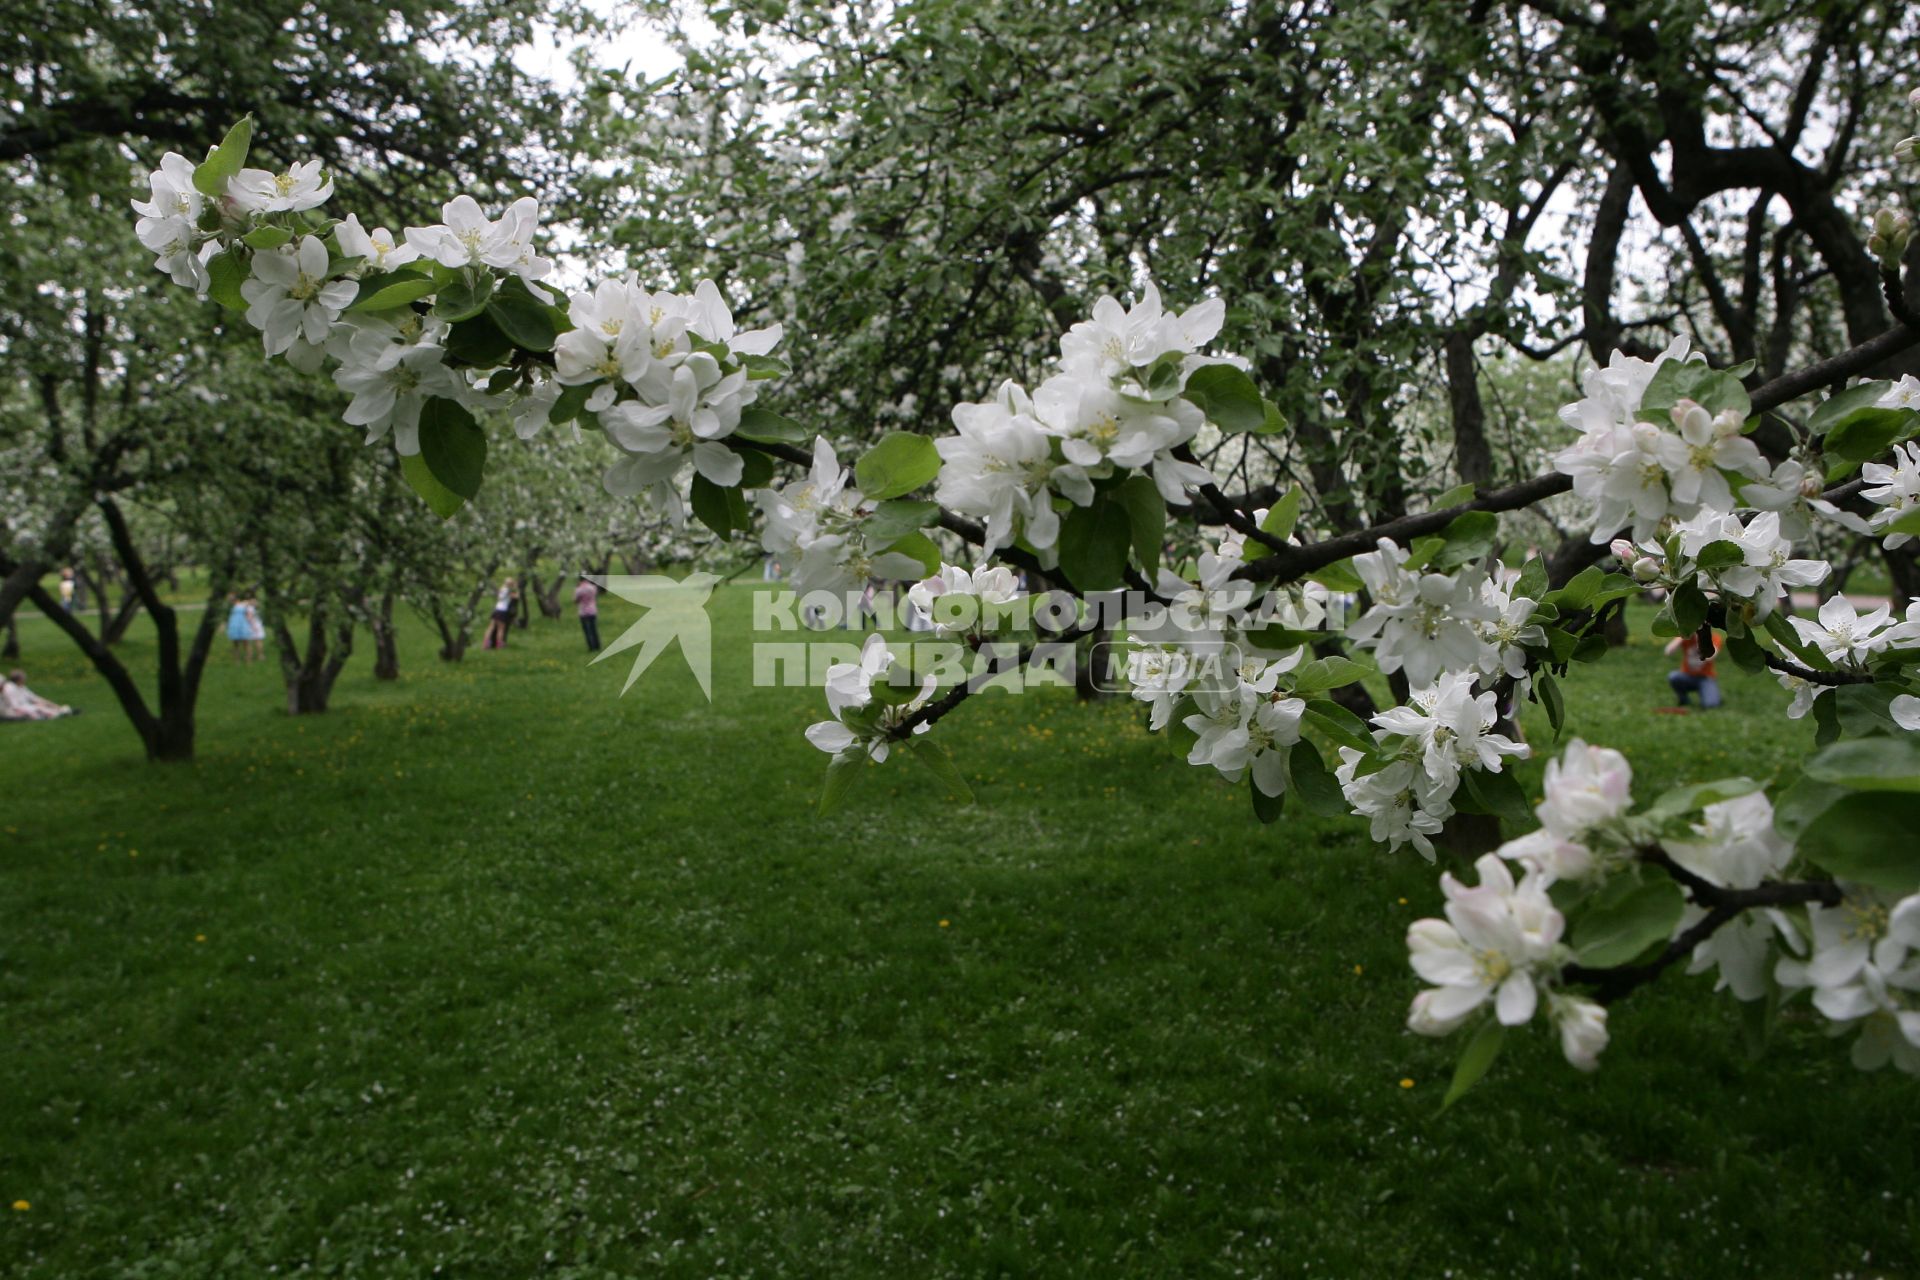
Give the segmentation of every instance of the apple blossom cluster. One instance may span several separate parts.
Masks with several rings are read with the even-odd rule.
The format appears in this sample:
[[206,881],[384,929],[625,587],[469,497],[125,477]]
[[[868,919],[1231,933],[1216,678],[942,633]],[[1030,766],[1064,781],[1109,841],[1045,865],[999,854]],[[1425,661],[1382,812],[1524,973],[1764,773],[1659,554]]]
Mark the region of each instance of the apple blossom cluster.
[[907,592],[910,603],[940,636],[985,636],[997,628],[1021,593],[1018,576],[1007,567],[982,565],[971,571],[943,562],[939,572],[913,585]]
[[1202,466],[1176,458],[1173,451],[1192,440],[1209,418],[1204,408],[1183,394],[1194,371],[1211,365],[1237,362],[1234,358],[1198,354],[1217,334],[1225,318],[1225,303],[1215,298],[1176,315],[1164,310],[1157,289],[1149,282],[1130,311],[1109,295],[1096,302],[1092,316],[1062,335],[1057,371],[1031,393],[1012,381],[1002,385],[990,401],[956,405],[952,415],[957,434],[936,442],[943,464],[935,499],[950,510],[982,520],[989,551],[1021,539],[1051,564],[1061,524],[1053,500],[1057,496],[1083,508],[1094,502],[1093,482],[1130,469],[1150,474],[1166,502],[1184,505],[1187,489],[1213,480]]
[[[1569,1063],[1591,1071],[1607,1042],[1606,1010],[1592,999],[1560,991],[1569,967],[1618,942],[1616,930],[1583,945],[1569,931],[1561,905],[1602,891],[1610,877],[1631,875],[1650,850],[1657,849],[1690,876],[1720,891],[1754,890],[1779,880],[1796,854],[1776,825],[1773,805],[1748,781],[1709,785],[1710,800],[1687,822],[1676,812],[1632,813],[1632,770],[1621,753],[1574,739],[1546,770],[1538,830],[1508,842],[1476,862],[1479,884],[1466,887],[1448,873],[1441,877],[1446,919],[1422,919],[1410,926],[1407,938],[1412,969],[1431,986],[1414,997],[1407,1026],[1420,1035],[1445,1035],[1463,1026],[1490,1004],[1496,1022],[1510,1028],[1531,1021],[1543,996]],[[1838,906],[1751,907],[1720,923],[1687,956],[1690,974],[1715,973],[1715,986],[1746,1002],[1806,988],[1836,1035],[1860,1030],[1853,1061],[1865,1070],[1892,1063],[1905,1072],[1920,1073],[1920,893],[1894,900],[1864,885],[1842,883]],[[1671,927],[1648,936],[1648,945],[1686,936],[1709,917],[1708,906],[1688,900],[1673,915]]]
[[[930,700],[937,683],[931,674],[916,684],[906,682],[904,670],[895,671],[897,660],[880,634],[868,636],[857,662],[832,664],[826,671],[825,695],[831,719],[809,725],[805,737],[817,748],[838,758],[857,759],[864,756],[883,763],[888,757],[895,730]],[[930,726],[922,722],[911,730],[916,734],[925,733]]]
[[815,591],[840,592],[864,586],[870,578],[914,579],[924,572],[924,563],[903,553],[886,550],[872,520],[877,504],[868,501],[854,485],[851,469],[842,466],[825,438],[815,437],[810,471],[805,477],[757,490],[755,500],[764,518],[761,539],[764,550],[792,566],[790,579],[796,592],[804,594]]
[[[401,456],[419,455],[421,414],[430,400],[447,400],[467,411],[509,414],[522,438],[543,429],[569,392],[576,398],[570,415],[591,414],[622,455],[606,472],[605,487],[616,496],[650,495],[679,521],[685,515],[676,481],[686,467],[720,487],[739,484],[744,463],[725,443],[778,363],[766,359],[783,336],[779,326],[740,333],[716,286],[702,280],[691,295],[647,291],[627,276],[572,295],[563,321],[550,307],[554,297],[542,284],[554,265],[535,250],[540,204],[523,196],[494,219],[465,194],[444,204],[441,223],[393,232],[312,213],[332,195],[333,181],[316,159],[279,173],[240,167],[205,190],[207,169],[170,152],[149,178],[150,199],[134,202],[137,236],[172,280],[205,295],[230,276],[247,321],[262,333],[264,351],[311,373],[332,358],[335,383],[353,396],[345,420],[367,429],[368,444],[390,435]],[[526,304],[547,310],[537,321],[552,347],[551,368],[536,360],[498,371],[512,346],[478,350],[459,341],[458,325],[512,295],[510,281]]]
[[1668,517],[1685,519],[1705,507],[1729,512],[1735,505],[1729,477],[1765,481],[1772,473],[1754,443],[1745,437],[1745,413],[1733,406],[1714,412],[1688,398],[1674,401],[1663,425],[1642,412],[1644,399],[1664,364],[1687,361],[1689,341],[1680,335],[1654,361],[1641,360],[1615,351],[1607,367],[1588,370],[1583,379],[1584,398],[1561,409],[1562,421],[1580,431],[1580,438],[1553,458],[1555,469],[1572,478],[1574,494],[1592,506],[1595,542],[1607,542],[1615,529],[1631,524],[1635,539],[1649,539]]
[[1771,511],[1761,512],[1744,521],[1733,513],[1703,510],[1691,518],[1671,526],[1664,540],[1638,544],[1618,538],[1610,549],[1640,584],[1670,588],[1689,583],[1727,603],[1744,606],[1744,617],[1763,622],[1793,589],[1817,586],[1831,574],[1829,562],[1793,557],[1791,541],[1782,534],[1780,514]]
[[1544,629],[1532,620],[1539,601],[1514,593],[1514,580],[1491,572],[1486,562],[1476,561],[1447,574],[1414,567],[1410,550],[1382,538],[1376,551],[1354,556],[1354,567],[1366,587],[1371,605],[1345,632],[1359,648],[1372,650],[1382,673],[1403,672],[1413,687],[1429,687],[1446,671],[1475,671],[1489,684],[1502,678],[1523,683],[1528,678],[1527,649],[1546,645]]
[[1454,813],[1453,799],[1467,769],[1499,774],[1507,757],[1527,758],[1528,747],[1494,731],[1500,719],[1495,691],[1475,692],[1477,673],[1469,670],[1444,673],[1433,683],[1413,690],[1406,703],[1373,716],[1375,747],[1367,752],[1343,745],[1335,776],[1355,814],[1368,820],[1372,838],[1394,849],[1408,843],[1431,862],[1436,855],[1431,839]]

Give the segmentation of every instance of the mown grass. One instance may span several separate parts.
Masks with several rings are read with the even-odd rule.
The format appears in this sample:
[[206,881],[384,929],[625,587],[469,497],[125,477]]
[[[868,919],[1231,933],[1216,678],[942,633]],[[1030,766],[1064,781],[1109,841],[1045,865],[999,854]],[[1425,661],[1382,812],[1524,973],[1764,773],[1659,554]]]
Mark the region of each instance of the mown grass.
[[[1735,1010],[1695,980],[1669,982],[1620,1006],[1602,1072],[1579,1076],[1536,1027],[1461,1106],[1435,1115],[1457,1046],[1406,1035],[1403,925],[1439,905],[1432,868],[1369,846],[1356,823],[1295,818],[1260,828],[1244,795],[1167,756],[1125,700],[1084,707],[1058,691],[973,700],[938,728],[975,783],[978,804],[958,809],[906,760],[864,775],[842,815],[813,816],[824,761],[798,734],[820,712],[817,692],[749,687],[746,589],[721,592],[712,708],[673,655],[620,699],[621,662],[588,668],[573,623],[537,624],[508,650],[443,667],[419,628],[405,633],[403,682],[379,686],[356,657],[326,717],[288,719],[273,669],[216,663],[205,690],[198,763],[150,767],[101,686],[43,622],[22,623],[34,684],[88,713],[53,725],[0,727],[0,1011],[0,1202],[0,1272],[16,1277],[866,1275],[1816,1276],[1912,1274],[1920,1231],[1912,1080],[1857,1074],[1809,1018],[1789,1018],[1764,1060],[1744,1052]],[[1663,659],[1645,640],[1569,683],[1570,731],[1632,750],[1643,797],[1670,783],[1788,767],[1811,743],[1770,682],[1728,674],[1729,709],[1714,716],[1661,717]]]

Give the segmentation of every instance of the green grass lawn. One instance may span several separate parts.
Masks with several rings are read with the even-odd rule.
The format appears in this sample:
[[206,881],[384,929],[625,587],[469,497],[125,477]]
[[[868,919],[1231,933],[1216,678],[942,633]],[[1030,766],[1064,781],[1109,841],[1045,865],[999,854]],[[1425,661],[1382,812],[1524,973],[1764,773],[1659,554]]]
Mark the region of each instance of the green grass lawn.
[[[1568,1069],[1544,1027],[1529,1029],[1465,1103],[1435,1115],[1458,1045],[1407,1035],[1404,924],[1440,906],[1432,868],[1370,846],[1356,822],[1294,818],[1259,827],[1243,792],[1167,756],[1125,699],[1083,708],[1061,691],[974,699],[936,729],[974,781],[979,803],[960,809],[911,761],[872,770],[834,818],[813,816],[825,761],[799,734],[822,710],[816,691],[750,688],[745,588],[721,593],[712,708],[673,654],[622,699],[623,662],[588,667],[574,623],[537,623],[508,649],[441,666],[423,629],[404,634],[402,682],[377,685],[357,656],[325,717],[288,719],[273,665],[209,671],[196,765],[148,766],[104,687],[43,620],[23,621],[24,664],[43,693],[87,708],[78,720],[0,728],[0,1205],[0,1269],[6,1277],[409,1276],[1898,1276],[1920,1267],[1914,1080],[1857,1074],[1808,1016],[1790,1017],[1764,1060],[1746,1056],[1735,1009],[1696,980],[1671,980],[1615,1009],[1614,1040],[1596,1077]],[[1646,640],[1568,681],[1569,731],[1631,750],[1643,798],[1675,782],[1788,767],[1812,742],[1772,682],[1730,672],[1726,712],[1669,718],[1657,643]]]

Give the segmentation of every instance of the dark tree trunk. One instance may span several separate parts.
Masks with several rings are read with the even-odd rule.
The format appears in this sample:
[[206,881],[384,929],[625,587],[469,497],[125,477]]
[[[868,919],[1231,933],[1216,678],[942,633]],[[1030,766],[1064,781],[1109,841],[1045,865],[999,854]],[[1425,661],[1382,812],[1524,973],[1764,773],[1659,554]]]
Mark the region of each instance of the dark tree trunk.
[[1074,673],[1074,686],[1077,700],[1086,702],[1105,698],[1111,687],[1111,682],[1104,672],[1096,671],[1096,665],[1111,661],[1110,631],[1103,628],[1092,633],[1079,644]]
[[389,591],[383,595],[378,611],[370,615],[368,624],[374,640],[374,656],[373,673],[376,680],[391,681],[399,678],[399,663],[396,634],[393,622],[394,593]]
[[17,620],[10,616],[6,622],[6,638],[3,645],[0,645],[0,657],[7,659],[17,659],[20,655],[20,649],[17,631]]
[[353,648],[354,626],[350,616],[331,621],[324,605],[316,603],[309,617],[306,651],[302,655],[284,621],[275,621],[275,636],[287,693],[288,715],[321,714],[328,709],[331,691]]
[[142,602],[137,592],[129,588],[119,608],[104,628],[102,636],[103,642],[109,645],[117,644],[122,640],[142,607]]
[[529,589],[535,594],[542,616],[550,620],[560,619],[563,611],[561,592],[567,580],[567,575],[563,573],[557,575],[550,586],[542,586],[537,578],[529,577]]

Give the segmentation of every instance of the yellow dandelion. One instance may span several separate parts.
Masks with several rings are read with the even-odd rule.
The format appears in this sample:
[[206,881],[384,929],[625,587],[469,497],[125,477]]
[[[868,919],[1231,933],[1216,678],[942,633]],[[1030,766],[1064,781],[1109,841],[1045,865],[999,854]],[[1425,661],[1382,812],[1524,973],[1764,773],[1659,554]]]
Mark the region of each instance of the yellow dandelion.
[[1399,1083],[1399,1087],[1403,1089],[1411,1089],[1415,1087],[1415,1081],[1411,1078],[1402,1078]]
[[942,919],[938,922],[940,928],[944,929],[950,927],[950,921],[946,919]]
[[13,1210],[19,1212],[24,1212],[30,1210],[31,1206],[30,1202],[24,1199],[18,1199],[11,1203]]
[[205,943],[207,940],[207,935],[202,933],[196,934],[195,939],[196,943]]
[[1357,976],[1363,974],[1363,966],[1359,964],[1354,964],[1352,972]]

